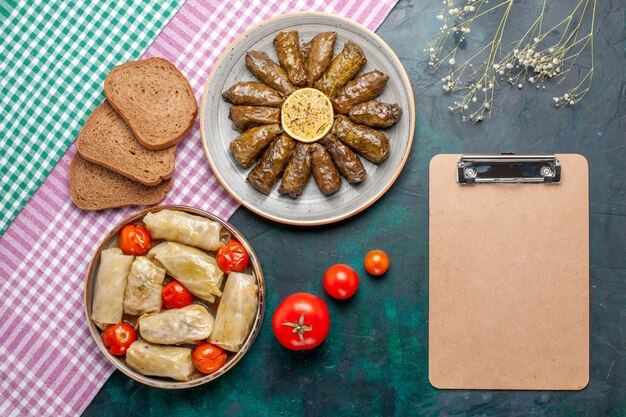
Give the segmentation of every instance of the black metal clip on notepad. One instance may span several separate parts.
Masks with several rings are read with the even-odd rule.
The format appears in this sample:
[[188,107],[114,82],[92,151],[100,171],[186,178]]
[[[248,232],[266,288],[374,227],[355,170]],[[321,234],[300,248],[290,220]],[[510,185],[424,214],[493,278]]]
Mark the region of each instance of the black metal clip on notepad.
[[555,155],[528,155],[500,154],[498,155],[462,155],[458,162],[458,183],[464,185],[484,183],[504,183],[508,184],[515,183],[542,183],[559,184],[561,177],[561,166]]

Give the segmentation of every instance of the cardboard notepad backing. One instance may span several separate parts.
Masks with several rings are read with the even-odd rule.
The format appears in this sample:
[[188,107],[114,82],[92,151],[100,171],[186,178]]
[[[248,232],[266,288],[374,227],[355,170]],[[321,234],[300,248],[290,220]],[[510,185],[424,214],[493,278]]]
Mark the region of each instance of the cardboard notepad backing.
[[458,162],[461,155],[436,155],[430,163],[430,261],[429,294],[429,380],[437,388],[464,389],[533,389],[577,390],[587,386],[589,375],[589,214],[587,161],[579,155],[555,155],[562,167],[562,178],[559,184],[485,184],[463,185],[458,183]]

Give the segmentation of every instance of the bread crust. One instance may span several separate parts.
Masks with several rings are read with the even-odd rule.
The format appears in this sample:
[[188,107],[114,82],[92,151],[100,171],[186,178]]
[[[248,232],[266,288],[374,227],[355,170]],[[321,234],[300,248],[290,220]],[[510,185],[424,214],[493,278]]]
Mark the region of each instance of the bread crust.
[[136,182],[106,168],[88,161],[76,153],[70,165],[69,172],[69,189],[72,200],[77,207],[86,210],[101,210],[125,206],[152,205],[161,202],[166,196],[173,184],[173,179],[168,179],[153,187]]
[[147,149],[139,142],[125,122],[112,107],[109,102],[105,101],[92,112],[78,136],[77,141],[77,148],[82,157],[93,163],[103,166],[133,180],[149,186],[154,186],[166,179],[171,178],[175,170],[175,158],[176,146],[157,151]]
[[[159,150],[167,148],[179,143],[192,127],[198,112],[196,100],[190,85],[188,81],[175,65],[163,58],[151,58],[143,60],[134,61],[118,65],[108,74],[104,82],[104,92],[111,105],[124,120],[141,144],[150,150]],[[179,103],[170,107],[158,99],[167,100],[176,98]],[[182,112],[178,117],[173,117],[167,113],[167,109]],[[154,133],[161,124],[169,131],[163,131],[159,134]],[[157,84],[164,81],[164,77],[173,84],[168,86]],[[177,97],[169,96],[169,89],[175,92]],[[152,82],[159,86],[162,90],[155,86]]]

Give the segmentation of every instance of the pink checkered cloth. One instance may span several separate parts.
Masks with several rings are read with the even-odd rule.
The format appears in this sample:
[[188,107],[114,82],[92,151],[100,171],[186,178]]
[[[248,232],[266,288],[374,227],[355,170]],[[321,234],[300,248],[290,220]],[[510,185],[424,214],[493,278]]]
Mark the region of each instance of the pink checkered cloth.
[[[75,152],[73,145],[0,240],[0,416],[36,415],[41,416],[79,415],[103,385],[114,369],[100,353],[87,328],[83,311],[83,280],[88,263],[99,240],[113,226],[137,208],[127,208],[97,212],[82,212],[71,203],[67,181],[69,164]],[[252,25],[270,17],[293,11],[312,10],[329,12],[351,18],[374,30],[380,25],[395,4],[397,0],[300,0],[296,1],[274,0],[238,2],[207,2],[189,0],[159,35],[143,57],[162,56],[175,63],[189,80],[199,101],[203,85],[214,63],[225,48],[240,34]],[[175,183],[164,204],[182,204],[199,207],[228,219],[239,206],[220,185],[210,170],[202,151],[199,127],[197,122],[188,136],[177,148]]]

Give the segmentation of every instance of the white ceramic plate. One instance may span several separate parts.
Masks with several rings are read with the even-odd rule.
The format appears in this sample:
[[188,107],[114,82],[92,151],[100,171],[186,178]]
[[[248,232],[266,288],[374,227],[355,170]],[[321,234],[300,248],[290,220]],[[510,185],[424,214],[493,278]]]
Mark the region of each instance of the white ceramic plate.
[[[374,33],[355,22],[329,14],[313,12],[287,14],[267,20],[247,31],[227,48],[216,64],[206,83],[202,100],[200,118],[202,140],[206,156],[216,176],[229,193],[243,205],[259,215],[278,222],[297,225],[317,225],[331,223],[344,219],[365,209],[383,195],[393,183],[403,168],[410,150],[414,132],[415,114],[413,94],[409,79],[400,61],[386,43]],[[221,93],[237,82],[257,80],[245,67],[245,53],[250,50],[265,51],[277,62],[273,39],[280,31],[298,30],[301,41],[307,41],[320,32],[337,31],[336,55],[348,39],[356,43],[365,51],[367,63],[360,73],[379,70],[391,76],[382,94],[376,99],[383,102],[398,103],[404,112],[400,122],[383,131],[390,137],[390,157],[378,166],[361,158],[367,171],[366,181],[357,185],[350,185],[344,178],[340,190],[330,196],[324,196],[311,178],[300,197],[294,200],[277,192],[277,184],[269,196],[263,195],[246,182],[247,171],[238,165],[229,149],[229,144],[239,133],[232,128],[228,115],[231,104],[222,99]]]

